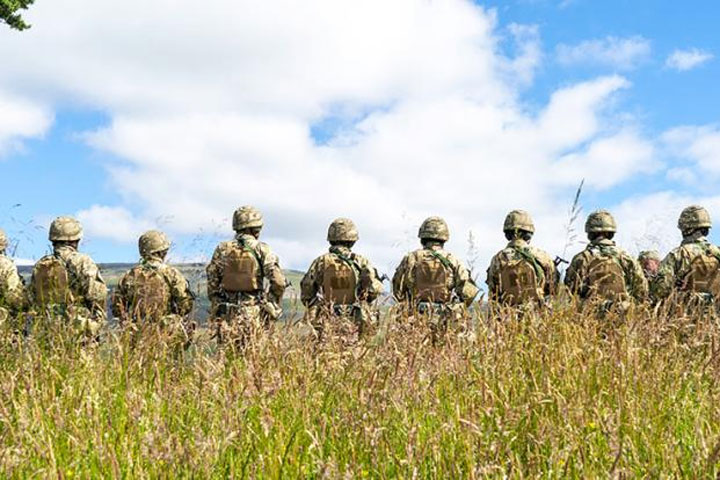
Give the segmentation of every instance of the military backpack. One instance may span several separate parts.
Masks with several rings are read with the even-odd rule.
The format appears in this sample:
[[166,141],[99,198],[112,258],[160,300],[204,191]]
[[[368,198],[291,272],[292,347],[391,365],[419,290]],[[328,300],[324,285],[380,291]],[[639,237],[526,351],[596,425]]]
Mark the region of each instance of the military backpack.
[[353,260],[343,255],[332,254],[326,259],[325,269],[323,276],[323,294],[326,301],[331,304],[336,305],[348,305],[357,302],[357,294],[359,269]]
[[605,252],[600,252],[600,255],[594,256],[589,263],[586,277],[588,288],[587,297],[597,297],[606,300],[617,300],[627,297],[628,292],[625,277],[625,273],[619,259],[611,253]]
[[226,256],[221,285],[226,292],[235,293],[249,293],[259,291],[262,287],[262,263],[257,252],[243,243],[235,242]]
[[138,319],[155,319],[171,313],[171,290],[167,278],[156,268],[141,265],[132,269],[127,275],[125,280],[126,286],[130,293],[129,304],[127,307],[131,316]]
[[66,263],[59,256],[53,255],[48,255],[39,260],[33,268],[32,281],[32,287],[35,298],[38,304],[43,305],[67,305],[72,303],[73,297],[70,285],[70,275]]
[[688,273],[684,279],[681,286],[681,290],[697,293],[709,294],[716,298],[720,298],[720,260],[717,254],[713,252],[710,248],[706,248],[703,252],[691,260]]
[[416,263],[414,270],[415,299],[420,302],[445,303],[449,301],[451,296],[451,292],[447,285],[448,278],[451,274],[452,270],[452,265],[443,255],[438,252],[431,250],[427,250]]
[[534,301],[536,302],[541,300],[543,296],[540,286],[544,280],[544,274],[536,259],[528,252],[518,249],[513,249],[513,258],[500,268],[500,297],[502,302],[512,305],[518,305]]

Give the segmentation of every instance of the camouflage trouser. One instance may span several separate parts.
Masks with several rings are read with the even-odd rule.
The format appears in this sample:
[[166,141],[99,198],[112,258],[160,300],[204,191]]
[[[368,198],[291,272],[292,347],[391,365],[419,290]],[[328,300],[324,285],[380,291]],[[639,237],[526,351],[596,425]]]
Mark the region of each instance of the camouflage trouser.
[[332,335],[337,335],[345,343],[355,343],[361,339],[369,338],[375,331],[378,321],[378,314],[367,304],[323,306],[312,306],[306,312],[306,319],[313,329],[318,342],[322,342]]
[[439,303],[419,302],[415,309],[414,317],[429,327],[431,340],[433,344],[442,343],[447,335],[449,330],[456,332],[459,337],[474,340],[474,333],[470,323],[470,318],[466,306],[461,303]]
[[216,318],[216,336],[218,343],[242,350],[257,343],[271,327],[272,317],[258,304],[243,304],[239,305],[231,304],[227,304]]
[[164,342],[166,346],[173,348],[180,347],[187,348],[190,344],[193,335],[195,324],[187,321],[184,317],[176,314],[167,314],[155,320],[146,320],[141,322],[129,320],[121,324],[123,328],[131,337],[131,345],[136,345],[139,338],[142,337],[150,338],[154,341],[160,340]]

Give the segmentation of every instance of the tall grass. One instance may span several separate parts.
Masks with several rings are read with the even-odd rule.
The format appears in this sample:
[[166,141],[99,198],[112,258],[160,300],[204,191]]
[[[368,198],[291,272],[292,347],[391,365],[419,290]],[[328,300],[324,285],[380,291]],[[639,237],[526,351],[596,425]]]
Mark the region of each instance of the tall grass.
[[318,346],[297,326],[280,326],[242,355],[218,348],[205,332],[187,352],[153,332],[133,343],[121,332],[110,332],[100,344],[83,345],[60,324],[38,329],[27,341],[4,331],[0,343],[0,471],[9,477],[289,477],[434,477],[438,478],[527,477],[716,476],[720,454],[720,337],[713,317],[690,318],[663,312],[635,311],[623,319],[596,319],[567,306],[523,316],[507,311],[499,319],[475,318],[475,342],[451,334],[441,346],[432,346],[422,325],[411,327],[387,314],[379,335],[347,349],[339,340]]

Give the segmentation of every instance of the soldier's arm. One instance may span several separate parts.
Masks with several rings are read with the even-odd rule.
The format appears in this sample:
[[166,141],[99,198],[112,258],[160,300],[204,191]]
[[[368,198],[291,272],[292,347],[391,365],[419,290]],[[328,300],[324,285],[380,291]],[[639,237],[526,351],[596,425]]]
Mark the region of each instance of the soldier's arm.
[[25,303],[25,291],[24,284],[15,266],[10,261],[8,267],[1,275],[0,282],[2,290],[0,293],[0,298],[4,299],[5,304],[11,312],[18,312],[24,309]]
[[392,281],[392,294],[397,301],[404,301],[408,299],[407,288],[408,288],[407,281],[407,276],[408,276],[410,267],[409,256],[403,258],[400,264],[396,269]]
[[545,282],[544,291],[545,295],[554,295],[558,290],[558,286],[560,275],[556,265],[550,257],[546,255],[542,255],[540,258],[542,267],[545,275]]
[[361,299],[370,302],[374,302],[383,290],[383,284],[377,271],[368,260],[363,257],[358,256],[357,261],[361,268],[360,281]]
[[114,290],[111,300],[111,310],[114,317],[119,319],[121,322],[125,320],[126,312],[128,311],[129,307],[127,300],[126,278],[127,274],[122,276]]
[[179,270],[171,267],[169,270],[169,281],[171,288],[171,292],[173,313],[182,316],[188,315],[192,310],[194,303],[195,297],[190,288],[189,282]]
[[486,282],[488,286],[488,292],[490,299],[494,300],[498,300],[499,294],[499,287],[500,283],[499,278],[499,272],[497,255],[492,258],[487,270],[486,275]]
[[300,284],[301,292],[301,301],[306,307],[311,305],[315,300],[318,293],[320,281],[322,281],[321,276],[321,257],[313,261],[310,267],[303,277]]
[[282,298],[287,285],[287,281],[279,263],[279,259],[275,254],[271,252],[267,246],[263,244],[263,270],[265,275],[269,282],[269,290],[268,294],[269,300],[278,305],[281,304]]
[[454,264],[455,270],[455,284],[454,286],[455,292],[459,299],[467,305],[465,306],[470,306],[479,292],[479,288],[477,287],[472,279],[468,270],[459,260],[453,257],[449,257]]
[[650,285],[651,294],[654,299],[659,300],[666,298],[670,295],[674,287],[676,271],[675,266],[676,260],[675,256],[671,251],[660,264],[657,274]]
[[224,268],[224,256],[222,248],[219,245],[214,252],[210,262],[206,268],[207,286],[207,294],[213,310],[214,311],[217,305],[223,301],[222,294],[221,284]]
[[581,294],[583,284],[582,279],[581,271],[583,263],[584,263],[582,253],[574,257],[566,271],[565,280],[564,282],[572,294]]
[[101,275],[99,269],[90,257],[84,256],[80,265],[81,269],[80,276],[83,280],[83,285],[85,298],[94,314],[104,318],[106,315],[106,305],[108,290],[104,280]]
[[629,267],[631,294],[637,302],[642,302],[648,299],[648,283],[641,266],[634,258],[628,257],[627,259]]

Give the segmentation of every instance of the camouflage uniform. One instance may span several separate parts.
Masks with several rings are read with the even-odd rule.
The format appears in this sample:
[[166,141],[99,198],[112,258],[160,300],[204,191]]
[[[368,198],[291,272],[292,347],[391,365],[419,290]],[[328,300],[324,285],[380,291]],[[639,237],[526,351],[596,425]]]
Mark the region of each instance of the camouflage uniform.
[[[76,248],[66,242],[79,241],[82,237],[82,227],[78,221],[70,217],[59,217],[51,223],[49,238],[53,245],[53,254],[41,258],[34,267],[28,290],[28,300],[35,315],[60,315],[74,321],[81,331],[92,336],[96,335],[106,319],[106,303],[108,290],[97,266],[89,256],[78,252]],[[65,267],[69,281],[69,288],[71,296],[68,302],[56,303],[49,303],[42,300],[41,286],[37,277],[39,266],[47,260],[59,259]]]
[[[221,341],[228,336],[234,337],[242,346],[262,330],[269,326],[271,321],[279,319],[282,314],[281,303],[287,281],[280,267],[278,258],[265,243],[261,242],[247,230],[263,228],[262,214],[255,207],[246,206],[236,210],[233,217],[233,226],[236,232],[235,240],[219,243],[206,270],[207,276],[207,291],[211,306],[211,316],[217,323],[219,337]],[[230,274],[228,267],[232,252],[238,249],[250,251],[257,262],[256,281],[257,289],[250,291],[229,291],[223,286],[226,273]],[[266,281],[269,285],[267,291],[264,285]]]
[[507,302],[516,303],[513,299],[505,298],[502,282],[502,273],[509,265],[520,260],[525,260],[531,264],[535,274],[537,292],[536,296],[539,301],[557,292],[557,284],[560,277],[554,262],[548,254],[542,250],[529,245],[528,241],[518,237],[520,232],[527,232],[530,236],[536,231],[529,213],[517,210],[508,213],[504,223],[504,233],[515,232],[516,237],[508,242],[506,247],[494,256],[487,271],[487,282],[490,298],[495,301],[503,303]]
[[[678,222],[678,227],[683,233],[683,239],[681,245],[669,252],[659,267],[658,273],[652,283],[652,294],[659,300],[667,298],[673,293],[682,295],[685,301],[695,300],[705,302],[713,300],[715,295],[696,291],[688,284],[692,264],[698,257],[707,256],[712,261],[716,259],[720,260],[720,248],[711,244],[699,229],[705,228],[709,229],[712,225],[709,214],[704,208],[697,206],[692,206],[683,210]],[[717,277],[717,267],[714,267],[715,271],[713,277]]]
[[4,323],[10,316],[16,315],[23,309],[25,296],[24,291],[24,285],[16,267],[11,259],[5,256],[8,241],[4,231],[0,230],[0,323]]
[[[647,298],[648,292],[648,283],[638,262],[628,253],[616,246],[613,240],[599,238],[590,242],[584,251],[577,254],[572,260],[566,272],[565,283],[571,291],[583,299],[589,299],[592,295],[589,282],[590,267],[592,262],[599,257],[608,256],[614,258],[619,264],[622,270],[624,285],[628,296],[636,301],[641,302]],[[609,212],[600,209],[590,215],[586,223],[585,229],[588,234],[595,232],[616,232],[615,220]],[[625,303],[630,298],[621,300]]]
[[[112,311],[122,324],[136,326],[147,321],[152,323],[156,322],[161,326],[168,329],[173,336],[181,337],[187,341],[192,327],[187,318],[193,308],[194,298],[187,280],[179,270],[165,263],[165,256],[171,244],[163,232],[156,231],[148,231],[139,238],[140,263],[134,267],[121,278],[113,294],[112,303]],[[143,284],[142,279],[154,272],[159,273],[163,283],[157,291],[142,291],[149,286]],[[153,296],[160,299],[161,306],[146,306],[141,304],[153,301]]]
[[[344,324],[347,319],[352,319],[352,329],[362,336],[368,333],[376,322],[377,312],[373,311],[371,305],[383,290],[382,282],[377,272],[368,259],[351,251],[351,247],[359,238],[356,227],[350,219],[340,218],[333,221],[328,230],[327,240],[332,243],[347,242],[343,245],[337,244],[330,246],[329,252],[315,259],[301,281],[301,300],[307,309],[307,317],[321,339],[324,331],[324,323],[329,320],[335,324]],[[346,279],[347,285],[343,285],[337,271],[338,265],[352,272],[352,276]],[[334,291],[324,291],[334,287]]]
[[[449,238],[449,230],[444,220],[439,217],[430,217],[424,221],[419,230],[418,237],[425,242],[423,247],[406,255],[395,271],[392,281],[394,298],[405,305],[413,317],[418,315],[428,319],[435,339],[438,333],[442,333],[451,321],[459,321],[466,317],[467,309],[479,291],[465,266],[452,254],[443,250],[443,245]],[[417,281],[422,271],[419,267],[433,263],[438,262],[444,267],[439,280],[444,276],[444,284],[438,286],[430,297],[423,293]]]
[[638,261],[642,268],[645,276],[648,282],[653,282],[652,281],[657,275],[661,259],[658,252],[654,250],[647,250],[645,251],[641,251],[638,257]]

